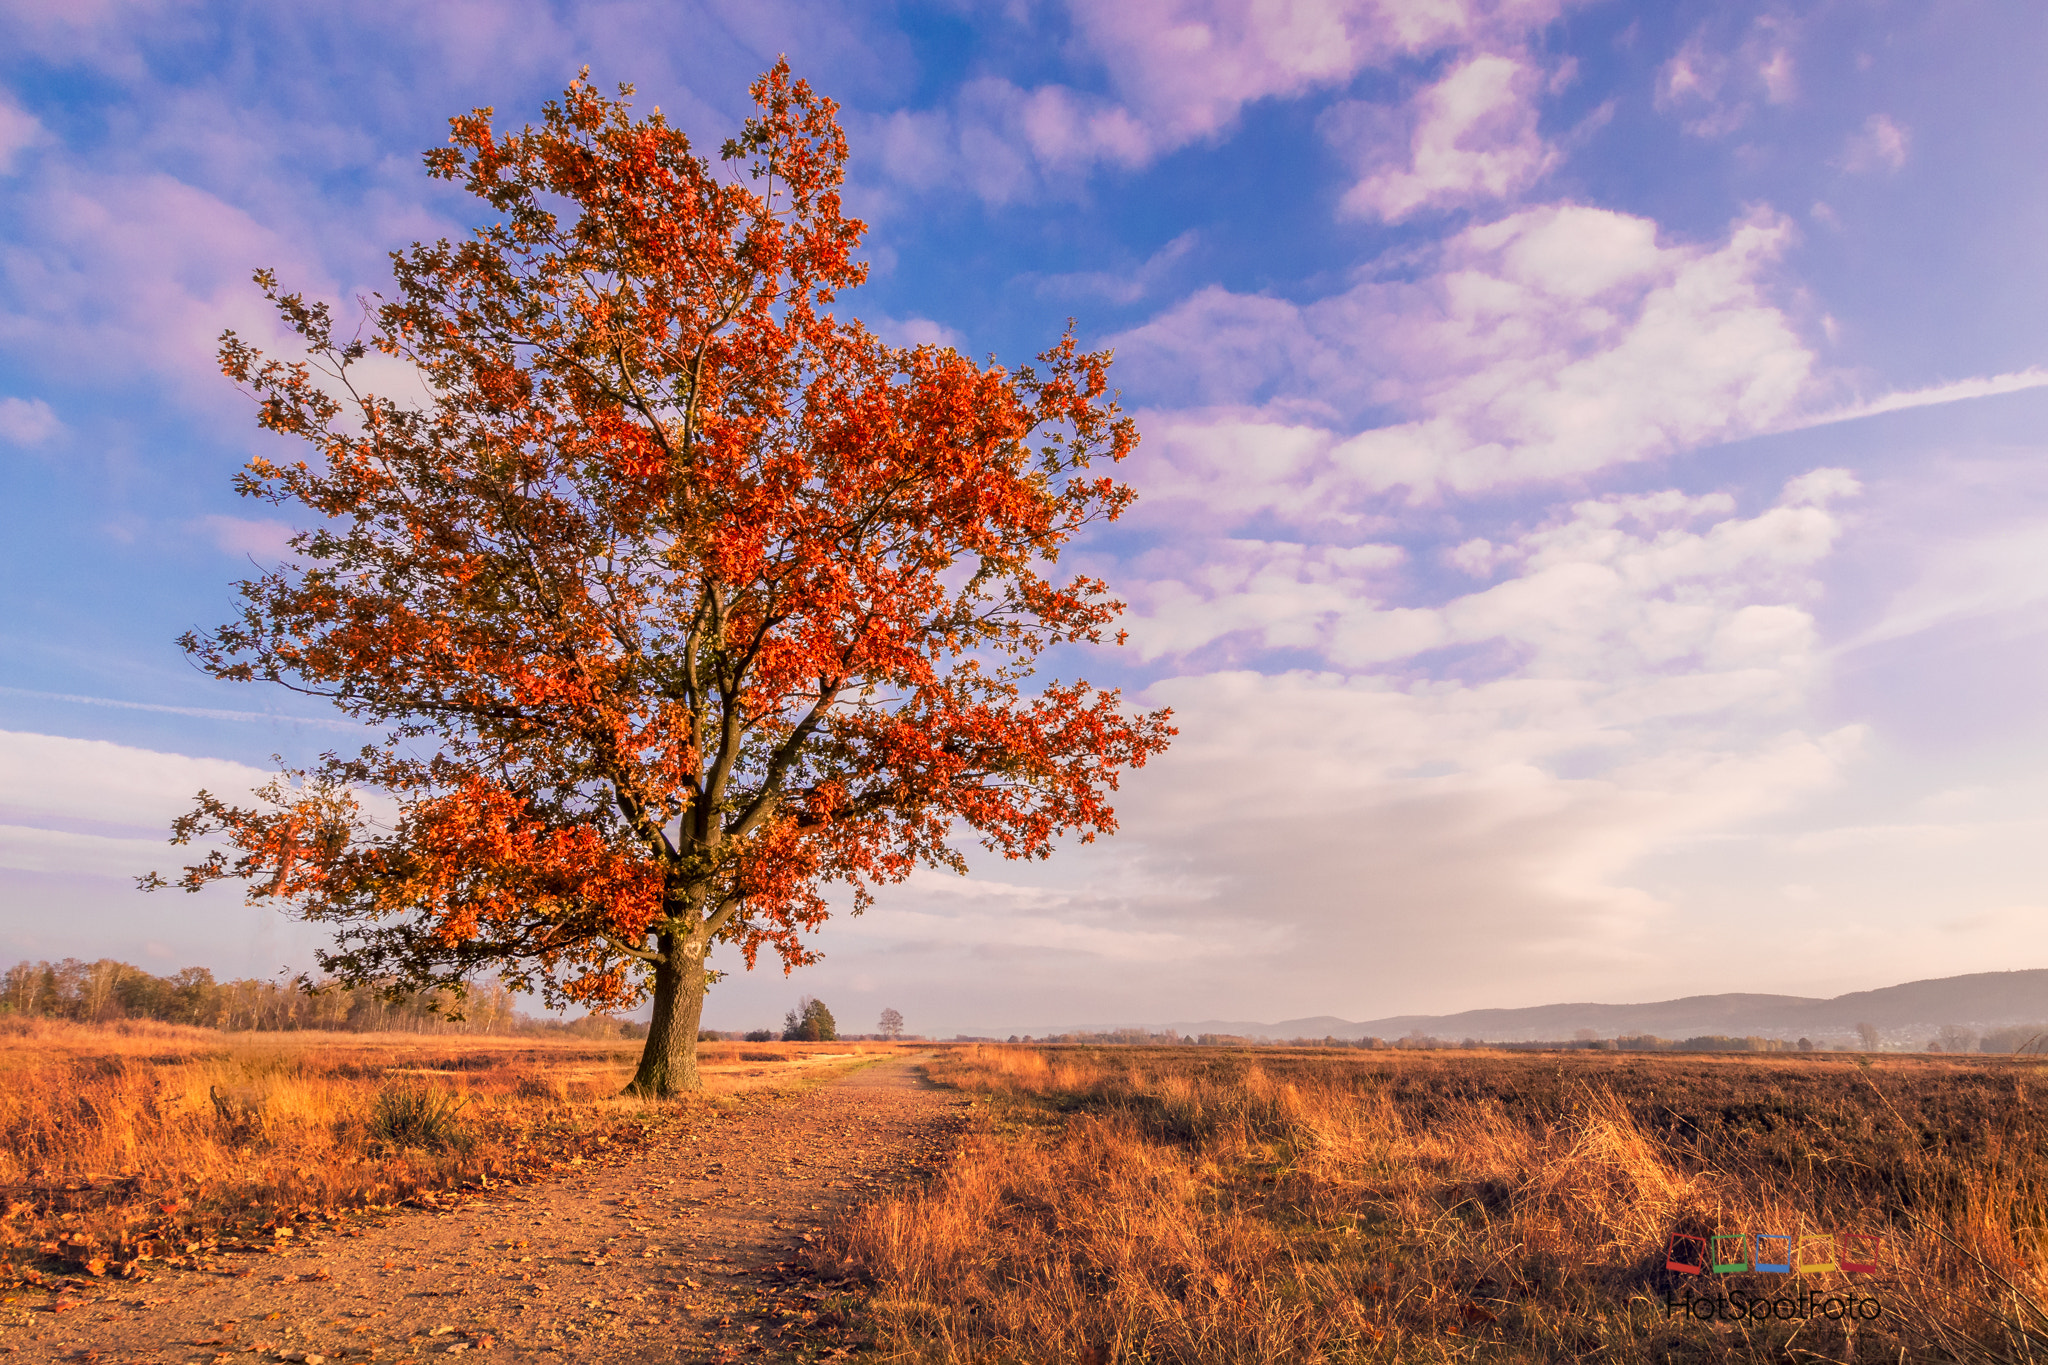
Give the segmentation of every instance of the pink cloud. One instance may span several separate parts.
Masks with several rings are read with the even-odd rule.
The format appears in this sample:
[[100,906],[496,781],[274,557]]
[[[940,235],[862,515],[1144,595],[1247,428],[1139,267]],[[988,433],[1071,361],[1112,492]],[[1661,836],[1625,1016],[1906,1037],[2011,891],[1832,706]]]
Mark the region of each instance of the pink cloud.
[[1508,198],[1536,182],[1556,161],[1556,154],[1537,133],[1537,99],[1548,86],[1542,72],[1523,58],[1486,53],[1464,61],[1397,111],[1356,104],[1338,106],[1324,122],[1326,136],[1360,165],[1365,175],[1342,199],[1343,212],[1397,222],[1423,209]]
[[0,315],[0,342],[50,363],[87,371],[113,364],[170,377],[198,402],[209,405],[230,395],[213,362],[218,334],[229,326],[268,345],[285,341],[248,275],[258,265],[275,265],[294,285],[330,298],[336,290],[305,244],[216,196],[166,175],[101,176],[65,171],[53,174],[39,187],[42,211],[32,231],[0,255],[0,274],[16,307]]
[[[1120,360],[1193,405],[1229,409],[1217,419],[1242,426],[1249,404],[1261,422],[1295,425],[1308,418],[1334,438],[1285,496],[1339,517],[1366,491],[1405,487],[1415,496],[1569,476],[1775,428],[1810,394],[1815,359],[1770,291],[1772,270],[1792,231],[1788,223],[1768,213],[1742,219],[1719,246],[1661,242],[1650,220],[1588,207],[1555,204],[1462,231],[1440,248],[1433,271],[1414,283],[1368,282],[1311,305],[1208,289],[1117,340]],[[1331,428],[1344,417],[1383,422],[1341,440]]]
[[[1083,43],[1106,68],[1114,99],[1051,84],[1027,89],[993,78],[968,83],[948,108],[896,113],[861,130],[879,144],[889,175],[917,190],[963,180],[990,202],[1011,202],[1067,188],[1096,166],[1141,166],[1172,150],[1225,133],[1247,104],[1340,86],[1362,71],[1448,50],[1511,50],[1555,18],[1572,0],[1301,0],[1281,6],[1257,0],[1127,0],[1114,4],[1074,4],[1072,14]],[[1482,64],[1438,95],[1442,107],[1422,148],[1423,176],[1432,186],[1447,177],[1468,188],[1495,182],[1523,183],[1534,174],[1516,138],[1499,139],[1489,110],[1468,107],[1492,98],[1485,86],[1498,74]],[[1453,170],[1437,145],[1445,141],[1464,158]],[[1423,190],[1417,203],[1443,190]]]
[[0,398],[0,440],[22,447],[31,447],[42,444],[62,430],[63,425],[49,405],[41,399]]
[[1526,34],[1550,23],[1564,8],[1563,0],[1308,0],[1282,6],[1250,0],[1129,0],[1125,3],[1076,5],[1074,19],[1093,47],[1110,66],[1113,80],[1161,147],[1176,146],[1221,132],[1246,104],[1265,98],[1294,96],[1345,82],[1360,71],[1402,58]]
[[297,529],[286,523],[265,519],[254,519],[215,514],[202,517],[191,523],[191,528],[211,541],[218,549],[231,554],[253,558],[260,562],[273,563],[291,555],[290,538]]
[[1657,109],[1680,115],[1686,133],[1701,137],[1718,137],[1736,130],[1750,118],[1759,103],[1784,106],[1798,95],[1794,46],[1797,28],[1782,16],[1766,15],[1753,20],[1738,40],[1709,33],[1715,25],[1701,27],[1659,70],[1655,99]]
[[1851,172],[1864,173],[1876,171],[1895,172],[1903,168],[1908,158],[1910,139],[1908,130],[1883,113],[1870,115],[1859,132],[1849,139],[1842,160],[1843,167]]
[[20,152],[42,140],[45,134],[39,121],[0,91],[0,174],[10,173]]

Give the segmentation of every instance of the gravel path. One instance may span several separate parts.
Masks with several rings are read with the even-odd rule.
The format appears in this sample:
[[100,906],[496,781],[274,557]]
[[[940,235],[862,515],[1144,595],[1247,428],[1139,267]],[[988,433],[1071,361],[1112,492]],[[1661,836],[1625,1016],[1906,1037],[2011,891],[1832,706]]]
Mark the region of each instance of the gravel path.
[[733,1108],[672,1132],[621,1165],[589,1168],[549,1183],[494,1190],[448,1213],[409,1213],[301,1248],[238,1258],[242,1268],[218,1273],[165,1270],[146,1284],[95,1282],[0,1335],[0,1360],[134,1362],[425,1362],[440,1355],[485,1362],[695,1362],[836,1359],[852,1344],[846,1311],[858,1296],[803,1272],[800,1253],[832,1215],[943,1160],[964,1120],[965,1100],[924,1083],[910,1062],[895,1059],[801,1092],[749,1096]]

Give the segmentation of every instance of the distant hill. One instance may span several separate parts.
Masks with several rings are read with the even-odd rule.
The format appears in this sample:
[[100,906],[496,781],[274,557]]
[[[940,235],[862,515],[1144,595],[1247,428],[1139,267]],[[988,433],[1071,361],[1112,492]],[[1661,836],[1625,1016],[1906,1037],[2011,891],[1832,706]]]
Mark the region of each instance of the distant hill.
[[1835,1038],[1852,1037],[1858,1023],[1870,1023],[1894,1040],[1952,1024],[1981,1030],[2048,1021],[2048,969],[2029,969],[1924,980],[1827,999],[1744,993],[1708,995],[1640,1004],[1571,1003],[1512,1009],[1482,1009],[1447,1015],[1403,1015],[1355,1022],[1324,1015],[1268,1023],[1224,1020],[1182,1022],[1166,1026],[1185,1034],[1209,1033],[1271,1038],[1335,1037],[1351,1039],[1374,1036],[1391,1040],[1417,1033],[1449,1040],[1514,1041],[1565,1040],[1585,1028],[1604,1038],[1644,1033],[1675,1039],[1704,1035]]

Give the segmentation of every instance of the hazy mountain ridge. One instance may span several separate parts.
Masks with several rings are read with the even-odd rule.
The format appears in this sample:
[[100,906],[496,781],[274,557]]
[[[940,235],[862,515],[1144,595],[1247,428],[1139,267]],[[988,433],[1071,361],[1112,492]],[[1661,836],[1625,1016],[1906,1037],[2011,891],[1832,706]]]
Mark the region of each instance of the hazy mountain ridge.
[[1166,1025],[1189,1036],[1206,1033],[1273,1038],[1321,1037],[1398,1039],[1416,1033],[1452,1040],[1527,1041],[1568,1039],[1583,1028],[1603,1037],[1649,1034],[1678,1039],[1700,1035],[1841,1037],[1852,1035],[1860,1022],[1894,1034],[1955,1024],[1979,1029],[2048,1021],[2048,969],[2027,969],[1922,980],[1825,999],[1766,994],[1728,993],[1635,1004],[1570,1003],[1508,1009],[1481,1009],[1446,1015],[1403,1015],[1353,1022],[1326,1015],[1284,1020],[1274,1023],[1214,1019]]

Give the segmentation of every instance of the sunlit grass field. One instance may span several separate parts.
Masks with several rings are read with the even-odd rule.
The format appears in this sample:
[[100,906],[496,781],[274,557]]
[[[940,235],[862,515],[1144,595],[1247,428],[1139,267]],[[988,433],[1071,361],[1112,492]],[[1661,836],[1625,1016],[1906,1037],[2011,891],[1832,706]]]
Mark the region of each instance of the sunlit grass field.
[[[979,1098],[983,1118],[961,1155],[929,1189],[870,1206],[845,1222],[825,1257],[870,1279],[877,1358],[916,1362],[1759,1361],[2048,1360],[2043,1268],[2048,1129],[2038,1099],[2048,1078],[2039,1060],[1780,1054],[1737,1058],[1601,1053],[1348,1053],[1317,1050],[980,1046],[933,1065],[934,1077]],[[1828,1262],[1827,1236],[1858,1232],[1879,1240],[1834,1242],[1837,1266],[1874,1251],[1876,1272],[1682,1274],[1665,1268],[1717,1232],[1781,1234],[1763,1249],[1812,1266]],[[1784,1302],[1729,1322],[1749,1296]]]
[[664,1128],[756,1089],[787,1087],[832,1074],[886,1044],[702,1044],[707,1089],[704,1098],[655,1106],[619,1097],[638,1057],[639,1042],[363,1033],[228,1033],[148,1022],[97,1027],[42,1020],[0,1021],[0,1281],[33,1281],[60,1273],[115,1276],[147,1274],[155,1264],[201,1261],[224,1243],[288,1238],[366,1210],[434,1204],[495,1181],[530,1179],[562,1166],[630,1150]]

